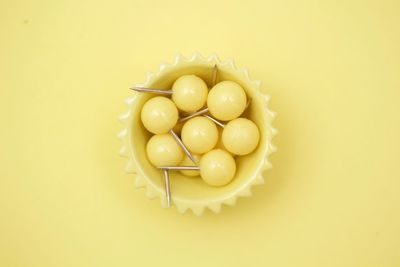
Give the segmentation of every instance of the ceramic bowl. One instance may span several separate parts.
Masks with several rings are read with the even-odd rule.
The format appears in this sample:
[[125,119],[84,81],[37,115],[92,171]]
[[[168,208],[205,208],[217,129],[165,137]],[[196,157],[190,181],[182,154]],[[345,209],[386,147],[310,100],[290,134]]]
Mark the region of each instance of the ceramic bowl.
[[[247,69],[238,69],[232,60],[221,61],[215,54],[205,58],[196,52],[188,59],[180,55],[176,56],[173,64],[162,64],[157,72],[148,74],[145,83],[134,85],[145,87],[170,89],[175,80],[182,75],[194,74],[200,77],[211,87],[212,71],[216,64],[218,68],[218,81],[229,80],[239,83],[244,89],[248,97],[252,100],[249,107],[242,116],[250,119],[257,124],[260,131],[260,141],[256,150],[247,156],[236,157],[237,171],[234,180],[226,186],[218,187],[209,186],[200,178],[187,177],[178,172],[170,172],[170,179],[172,204],[182,213],[191,210],[200,217],[207,208],[215,213],[219,213],[223,204],[230,205],[235,205],[237,198],[251,196],[251,186],[264,183],[264,171],[272,167],[267,157],[276,150],[271,141],[277,131],[271,124],[276,114],[268,109],[269,96],[263,93],[261,89],[261,82],[250,79]],[[142,125],[140,117],[141,110],[145,102],[156,95],[146,93],[132,92],[132,96],[127,99],[128,111],[119,118],[125,125],[119,136],[123,144],[119,154],[128,158],[126,171],[135,177],[135,185],[139,188],[146,188],[146,195],[150,198],[160,198],[162,207],[166,207],[164,183],[162,171],[152,166],[146,156],[146,144],[151,135]]]

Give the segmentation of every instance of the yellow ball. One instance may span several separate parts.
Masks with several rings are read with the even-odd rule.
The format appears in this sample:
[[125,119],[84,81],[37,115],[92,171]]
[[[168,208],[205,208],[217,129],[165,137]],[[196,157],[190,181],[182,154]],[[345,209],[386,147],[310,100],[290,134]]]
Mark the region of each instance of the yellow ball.
[[146,149],[147,155],[149,160],[153,165],[157,167],[168,166],[177,166],[182,160],[184,153],[181,148],[177,143],[175,139],[169,134],[162,134],[160,135],[155,135],[151,137],[147,144]]
[[221,149],[215,149],[203,155],[200,161],[200,174],[203,180],[208,184],[214,186],[220,186],[225,185],[232,181],[235,175],[236,169],[236,164],[234,159],[231,154]]
[[[180,166],[198,166],[198,164],[200,160],[200,155],[193,154],[192,156],[193,156],[197,164],[193,163],[186,155],[180,164]],[[180,170],[181,173],[186,176],[191,177],[195,177],[200,175],[200,172],[196,170]]]
[[158,96],[150,99],[145,103],[142,109],[141,114],[141,119],[143,124],[146,129],[152,133],[157,134],[161,134],[166,133],[175,126],[179,116],[178,111],[174,103],[169,99],[165,97]]
[[198,110],[204,106],[207,99],[208,89],[207,85],[203,80],[198,77],[194,75],[184,75],[176,80],[172,87],[173,94],[172,99],[180,110],[187,112],[193,112]]
[[207,102],[208,108],[213,117],[219,120],[226,121],[234,119],[238,117],[242,114],[245,109],[247,100],[245,92],[243,88],[238,84],[234,82],[230,81],[224,81],[215,85],[210,91],[208,95]]
[[250,153],[258,146],[260,136],[258,128],[255,123],[250,120],[243,118],[237,118],[227,123],[223,130],[222,137],[222,141],[226,149],[230,152],[237,155],[245,155]]
[[214,122],[204,117],[199,116],[191,119],[186,122],[183,127],[181,133],[181,138],[186,147],[193,153],[198,154],[202,154],[209,151],[214,148],[217,142],[218,138],[218,131],[217,127]]

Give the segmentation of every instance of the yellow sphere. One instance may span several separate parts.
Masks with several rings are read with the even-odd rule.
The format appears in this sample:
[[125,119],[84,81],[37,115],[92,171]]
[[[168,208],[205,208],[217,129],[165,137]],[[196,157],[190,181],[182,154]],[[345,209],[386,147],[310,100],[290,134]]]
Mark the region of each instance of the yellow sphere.
[[180,110],[187,112],[193,112],[198,110],[204,106],[207,99],[208,89],[207,85],[203,80],[198,77],[194,75],[184,75],[176,80],[172,87],[173,94],[172,99]]
[[219,120],[226,121],[234,119],[238,117],[242,114],[245,109],[247,100],[245,92],[243,88],[238,84],[234,82],[230,81],[224,81],[215,85],[210,91],[208,95],[207,102],[208,108],[213,117]]
[[146,129],[152,133],[157,134],[161,134],[166,133],[175,126],[179,116],[178,111],[174,103],[169,99],[165,97],[158,96],[150,99],[145,103],[142,109],[141,114],[141,119],[143,124]]
[[[200,155],[193,154],[192,156],[193,156],[197,164],[193,163],[186,155],[180,164],[180,166],[198,166],[198,164],[200,160]],[[195,177],[200,175],[200,172],[196,170],[180,170],[181,173],[186,176],[191,177]]]
[[181,133],[181,138],[183,142],[190,152],[197,154],[202,154],[207,152],[214,148],[217,142],[218,138],[218,131],[217,127],[214,122],[204,117],[199,116],[191,119],[186,122],[183,127]]
[[260,136],[258,128],[255,123],[250,120],[243,118],[237,118],[227,123],[223,130],[222,137],[222,141],[226,149],[230,152],[237,155],[245,155],[250,153],[258,146]]
[[149,160],[153,165],[157,167],[168,166],[177,166],[182,160],[184,153],[181,148],[177,143],[175,139],[169,134],[162,134],[160,135],[155,135],[151,137],[147,144],[146,149],[147,155]]
[[225,185],[232,181],[235,175],[236,169],[236,164],[234,159],[231,154],[221,149],[215,149],[203,155],[200,161],[200,174],[203,180],[208,184],[214,186],[220,186]]

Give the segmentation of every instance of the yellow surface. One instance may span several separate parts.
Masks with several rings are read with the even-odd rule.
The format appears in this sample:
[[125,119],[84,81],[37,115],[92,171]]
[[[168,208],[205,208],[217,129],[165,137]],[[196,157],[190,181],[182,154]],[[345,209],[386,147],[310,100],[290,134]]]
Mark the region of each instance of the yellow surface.
[[[2,124],[0,135],[0,266],[59,266],[381,266],[400,266],[400,41],[400,1],[296,1],[201,1],[196,4],[190,1],[1,1],[0,5],[0,117]],[[161,209],[158,201],[149,201],[142,191],[135,190],[132,177],[122,172],[127,161],[116,154],[121,143],[114,137],[120,128],[115,118],[126,109],[121,101],[131,94],[128,86],[143,81],[146,70],[155,70],[161,61],[169,61],[178,51],[189,56],[195,49],[205,54],[216,52],[223,58],[234,57],[238,65],[248,67],[253,78],[263,80],[265,89],[272,97],[271,108],[280,114],[274,124],[281,132],[274,140],[280,151],[271,157],[274,166],[264,186],[255,188],[253,198],[240,199],[235,208],[225,207],[219,216],[207,212],[202,218]]]

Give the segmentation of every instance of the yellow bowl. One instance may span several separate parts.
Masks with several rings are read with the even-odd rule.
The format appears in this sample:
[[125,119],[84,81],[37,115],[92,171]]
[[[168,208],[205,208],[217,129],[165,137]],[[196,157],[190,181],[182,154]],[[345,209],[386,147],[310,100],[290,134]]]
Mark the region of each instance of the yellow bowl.
[[[232,60],[220,61],[216,55],[212,55],[206,58],[195,52],[189,60],[178,54],[173,64],[162,64],[158,72],[148,74],[146,82],[137,86],[157,88],[170,88],[175,80],[179,77],[186,74],[196,74],[210,85],[214,65],[218,65],[218,81],[229,80],[239,83],[245,90],[247,95],[252,101],[250,106],[246,111],[244,115],[256,123],[260,131],[260,142],[256,150],[251,154],[237,158],[237,172],[233,181],[224,187],[213,187],[206,184],[200,179],[187,177],[178,172],[170,172],[170,178],[172,203],[176,206],[177,210],[182,213],[190,209],[198,216],[202,215],[206,207],[216,213],[220,212],[222,204],[235,205],[237,197],[251,196],[251,186],[264,183],[263,172],[272,167],[268,160],[268,156],[276,150],[270,141],[277,131],[272,127],[271,123],[275,117],[275,113],[270,111],[267,106],[270,97],[260,91],[261,82],[250,80],[247,69],[237,69]],[[165,193],[162,172],[151,165],[147,158],[145,148],[150,135],[144,128],[140,119],[140,112],[145,102],[155,95],[143,93],[133,92],[132,96],[126,100],[129,110],[119,118],[125,125],[119,136],[123,143],[120,154],[129,158],[126,171],[135,175],[135,183],[137,187],[145,187],[149,198],[160,198],[162,206],[166,207]]]

